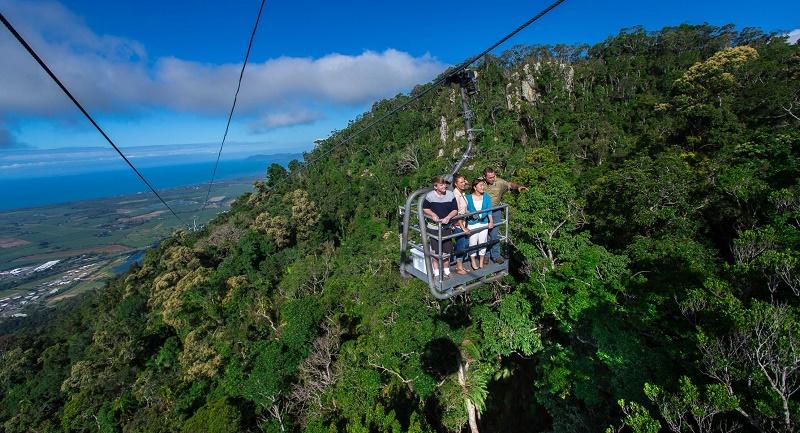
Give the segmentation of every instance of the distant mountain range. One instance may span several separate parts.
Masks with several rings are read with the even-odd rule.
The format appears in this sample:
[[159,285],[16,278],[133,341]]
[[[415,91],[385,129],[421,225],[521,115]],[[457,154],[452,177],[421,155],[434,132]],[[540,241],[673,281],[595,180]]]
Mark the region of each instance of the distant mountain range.
[[[127,169],[119,156],[109,147],[73,148],[40,149],[26,148],[6,149],[0,153],[0,178],[24,178],[46,176],[79,174],[120,169]],[[208,162],[213,164],[219,149],[219,144],[209,143],[191,144],[140,146],[121,149],[137,167],[156,167]],[[289,153],[285,147],[272,154],[265,152],[273,149],[265,148],[268,144],[239,143],[227,143],[221,156],[221,160],[249,160],[262,161],[267,160],[288,161],[297,158],[302,158],[302,153]],[[304,146],[299,145],[295,148],[300,151],[305,150]]]
[[259,161],[271,161],[286,160],[291,161],[292,159],[296,159],[300,160],[302,157],[302,153],[282,153],[278,154],[260,154],[252,155],[246,158],[246,160]]

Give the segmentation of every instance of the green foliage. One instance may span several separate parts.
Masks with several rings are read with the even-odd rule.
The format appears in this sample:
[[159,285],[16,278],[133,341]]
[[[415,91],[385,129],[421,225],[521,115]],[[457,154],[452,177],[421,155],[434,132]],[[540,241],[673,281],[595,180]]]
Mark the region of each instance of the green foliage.
[[273,186],[287,176],[287,171],[284,167],[279,164],[273,163],[267,168],[266,173],[266,186]]
[[234,406],[228,403],[224,398],[210,403],[202,407],[190,418],[183,425],[182,432],[189,433],[234,433],[240,431],[239,427],[241,416],[239,410]]
[[520,293],[514,293],[504,298],[496,312],[486,307],[480,307],[473,310],[471,315],[475,321],[479,322],[482,334],[480,348],[489,358],[499,355],[509,355],[513,353],[520,353],[528,357],[543,347],[535,319],[532,315],[533,307]]
[[[618,403],[625,415],[624,422],[634,433],[658,433],[661,428],[661,424],[656,420],[652,418],[646,408],[635,402],[627,402],[621,399]],[[612,433],[613,431],[610,427],[605,433]]]
[[650,400],[655,403],[659,411],[666,423],[672,431],[682,431],[698,429],[702,431],[710,431],[718,423],[716,419],[718,414],[734,410],[740,405],[737,398],[721,385],[717,384],[709,385],[703,393],[688,377],[682,376],[679,381],[679,390],[677,394],[667,394],[659,385],[645,384],[645,393]]
[[283,348],[280,343],[272,341],[270,342],[263,342],[253,349],[253,360],[248,372],[242,371],[243,367],[234,361],[229,365],[226,374],[226,386],[231,394],[243,397],[263,407],[267,407],[273,402],[273,398],[279,394],[287,377],[292,373],[298,360],[289,358],[283,356]]
[[472,415],[483,431],[528,432],[634,431],[720,431],[735,424],[754,431],[794,432],[799,424],[797,349],[800,345],[800,144],[797,96],[800,92],[800,47],[754,29],[684,25],[653,32],[632,28],[593,46],[519,46],[479,64],[481,92],[471,100],[476,126],[484,130],[464,171],[468,178],[493,165],[504,178],[529,188],[503,197],[511,209],[511,276],[455,300],[440,303],[431,299],[424,284],[397,276],[396,210],[409,192],[449,169],[463,150],[462,119],[451,88],[439,88],[379,126],[334,149],[342,139],[407,100],[405,95],[379,102],[306,155],[314,167],[270,165],[263,180],[200,233],[177,232],[145,256],[143,265],[61,311],[43,325],[24,327],[0,339],[0,419],[3,431],[102,431],[107,432],[246,431],[330,433],[464,431]]
[[316,334],[316,328],[321,318],[322,314],[318,301],[313,297],[306,297],[290,301],[282,307],[281,311],[282,329],[280,337],[280,341],[287,346],[289,350],[300,354],[305,355],[312,339]]

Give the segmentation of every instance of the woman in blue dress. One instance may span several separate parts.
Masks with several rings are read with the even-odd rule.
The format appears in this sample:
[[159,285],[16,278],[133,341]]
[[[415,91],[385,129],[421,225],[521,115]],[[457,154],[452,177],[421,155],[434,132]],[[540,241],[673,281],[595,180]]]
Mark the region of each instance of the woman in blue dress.
[[[494,226],[492,212],[488,211],[476,214],[468,218],[467,227],[470,233],[469,243],[470,247],[486,244],[488,239],[488,233]],[[491,209],[492,203],[489,194],[485,192],[486,182],[481,176],[473,181],[471,194],[466,196],[467,206],[468,213]],[[485,264],[486,247],[484,246],[479,249],[471,251],[470,256],[473,269],[481,269]]]

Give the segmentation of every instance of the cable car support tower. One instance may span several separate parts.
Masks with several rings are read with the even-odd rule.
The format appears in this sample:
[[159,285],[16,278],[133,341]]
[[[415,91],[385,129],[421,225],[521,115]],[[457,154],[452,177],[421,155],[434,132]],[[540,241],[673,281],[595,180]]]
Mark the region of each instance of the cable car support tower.
[[[415,277],[427,283],[431,293],[436,299],[443,300],[468,292],[482,285],[496,281],[508,274],[508,260],[500,264],[490,260],[485,266],[479,269],[470,269],[464,276],[453,272],[450,277],[436,278],[432,272],[434,260],[438,261],[438,269],[442,269],[446,254],[433,252],[432,245],[438,244],[436,251],[442,252],[442,242],[454,242],[460,236],[468,236],[462,233],[444,235],[442,223],[427,219],[422,209],[425,196],[434,188],[426,187],[415,191],[408,196],[404,206],[399,208],[400,251],[400,272],[403,277]],[[445,180],[452,185],[454,176],[470,156],[475,141],[475,133],[481,131],[472,127],[473,113],[470,108],[469,97],[478,93],[477,73],[470,69],[465,69],[448,78],[448,82],[459,84],[467,147],[462,156],[454,165],[450,173],[444,175]],[[478,249],[484,248],[488,249],[498,242],[503,246],[508,242],[508,210],[507,205],[500,203],[490,208],[457,216],[456,219],[462,218],[467,219],[479,213],[501,211],[504,215],[503,221],[495,224],[499,234],[498,239],[471,247],[464,251],[456,251],[456,254],[467,254]],[[487,226],[476,230],[490,230]]]

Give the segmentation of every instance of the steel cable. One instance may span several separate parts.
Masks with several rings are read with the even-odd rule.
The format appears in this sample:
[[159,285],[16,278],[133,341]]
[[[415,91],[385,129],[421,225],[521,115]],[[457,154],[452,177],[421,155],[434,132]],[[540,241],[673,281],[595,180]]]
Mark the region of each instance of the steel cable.
[[265,0],[262,0],[260,6],[252,32],[250,37],[243,64],[239,75],[238,82],[233,101],[228,117],[223,137],[220,146],[212,174],[201,210],[204,210],[208,202],[212,186],[214,182],[220,158],[228,133],[240,90],[244,72],[251,52],[254,38],[256,34],[262,13],[265,4]]
[[72,94],[16,29],[12,25],[0,11],[0,19],[6,27],[18,41],[28,52],[81,112],[142,181],[156,196],[172,214],[177,219],[183,224],[188,227],[186,223],[161,196],[151,184],[124,154],[81,104]]
[[527,27],[538,20],[561,4],[567,0],[557,0],[522,24],[505,36],[484,50],[479,54],[465,61],[438,79],[430,86],[400,105],[374,120],[321,153],[314,159],[305,163],[301,167],[282,178],[272,185],[271,190],[273,190],[283,182],[289,179],[291,175],[301,172],[307,168],[328,155],[338,148],[344,145],[389,117],[402,110],[429,93],[445,82],[465,69],[490,52]]

